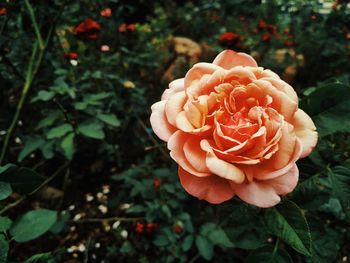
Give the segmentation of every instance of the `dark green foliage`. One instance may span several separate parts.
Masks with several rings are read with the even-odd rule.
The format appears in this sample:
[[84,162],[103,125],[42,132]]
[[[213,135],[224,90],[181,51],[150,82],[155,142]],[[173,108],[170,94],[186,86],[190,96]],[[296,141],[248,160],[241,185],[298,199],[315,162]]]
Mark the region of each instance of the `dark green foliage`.
[[[262,262],[279,263],[302,262],[318,263],[341,262],[344,256],[350,258],[350,135],[350,46],[350,11],[344,0],[334,8],[319,1],[248,1],[244,0],[184,1],[138,1],[115,0],[106,1],[24,0],[0,2],[0,14],[4,7],[8,11],[0,16],[0,149],[3,150],[10,125],[23,95],[23,88],[28,88],[24,102],[0,164],[0,263],[11,262],[110,262],[170,263],[175,262]],[[187,37],[199,43],[201,50],[200,61],[211,61],[220,50],[228,48],[253,54],[260,66],[273,70],[292,85],[300,97],[299,107],[312,117],[320,134],[317,146],[309,157],[298,161],[300,176],[296,189],[274,208],[262,209],[245,204],[237,198],[219,205],[211,205],[188,195],[180,184],[175,163],[169,158],[166,145],[155,138],[149,123],[150,105],[158,100],[170,81],[183,76],[198,58],[174,52],[173,36]],[[95,20],[101,27],[94,40],[74,33],[74,28],[87,18]],[[219,37],[225,32],[234,32],[240,36],[238,42],[222,41]],[[103,16],[99,13],[106,8],[111,8],[111,16]]]

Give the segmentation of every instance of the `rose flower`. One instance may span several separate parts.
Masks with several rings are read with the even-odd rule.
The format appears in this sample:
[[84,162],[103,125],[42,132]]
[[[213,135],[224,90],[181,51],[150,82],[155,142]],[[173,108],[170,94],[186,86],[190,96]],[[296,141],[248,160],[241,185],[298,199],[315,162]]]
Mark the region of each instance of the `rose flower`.
[[174,80],[164,92],[160,101],[153,105],[150,119],[153,130],[160,139],[166,141],[171,156],[179,165],[178,172],[181,184],[189,194],[214,204],[219,204],[232,198],[236,195],[245,202],[260,207],[272,207],[281,201],[280,197],[289,193],[294,189],[298,181],[299,174],[296,161],[310,154],[317,141],[316,127],[310,117],[298,107],[298,97],[293,88],[271,71],[258,67],[256,61],[247,54],[226,50],[219,54],[212,63],[197,63],[189,70],[184,78]]
[[88,39],[93,40],[97,39],[99,32],[100,34],[101,29],[101,25],[97,22],[92,19],[88,18],[87,18],[73,29],[73,32],[79,37],[84,39]]

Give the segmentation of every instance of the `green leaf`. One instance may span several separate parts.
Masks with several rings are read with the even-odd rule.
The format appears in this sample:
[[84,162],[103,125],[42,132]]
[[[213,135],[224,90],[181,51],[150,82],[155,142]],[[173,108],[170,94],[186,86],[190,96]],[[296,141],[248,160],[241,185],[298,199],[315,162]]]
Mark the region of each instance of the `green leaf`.
[[73,131],[73,127],[69,124],[62,124],[62,125],[55,127],[48,131],[47,136],[46,134],[47,139],[51,139],[58,138],[62,137],[69,132],[71,132]]
[[181,244],[182,250],[186,252],[191,249],[194,239],[195,238],[191,235],[189,235],[185,237]]
[[214,245],[217,245],[224,248],[232,248],[233,244],[223,229],[219,226],[213,223],[208,222],[202,225],[200,230],[200,234],[205,237],[209,239]]
[[208,239],[200,235],[199,234],[196,238],[196,246],[198,250],[200,255],[205,259],[209,261],[210,260],[213,258],[214,254],[214,249],[213,251],[214,246]]
[[350,99],[350,86],[339,83],[329,83],[316,88],[312,92],[300,101],[300,108],[307,112],[311,115],[314,116],[323,112],[341,103]]
[[11,227],[12,221],[12,220],[7,217],[1,217],[0,215],[0,232],[3,232],[7,230]]
[[53,234],[58,234],[64,230],[67,225],[68,222],[71,216],[69,212],[67,211],[62,211],[58,216],[56,223],[51,227],[50,232],[55,233]]
[[39,100],[43,101],[47,101],[51,99],[55,96],[55,93],[51,91],[42,90],[38,92],[37,96],[32,99],[32,102],[35,102]]
[[75,150],[74,146],[74,142],[75,134],[74,133],[70,133],[62,140],[61,145],[61,146],[65,155],[68,160],[72,160]]
[[15,241],[20,243],[29,241],[35,239],[44,234],[54,225],[57,219],[57,212],[52,210],[44,209],[38,209],[26,213],[16,220],[10,229],[10,233],[13,237]]
[[9,250],[9,245],[7,241],[4,236],[5,235],[0,235],[0,263],[6,263],[7,261],[7,257]]
[[0,181],[0,201],[5,199],[11,195],[12,191],[11,185],[5,182]]
[[214,244],[224,248],[231,248],[234,246],[226,234],[223,229],[216,229],[208,234],[208,237],[211,241]]
[[56,262],[54,260],[53,254],[50,252],[46,252],[48,253],[42,253],[31,256],[30,258],[24,261],[24,263],[37,263],[41,262],[46,263],[52,263]]
[[34,151],[41,147],[45,142],[41,137],[37,136],[36,137],[32,137],[27,141],[25,143],[24,147],[18,156],[18,162],[22,162],[25,157],[26,157]]
[[265,263],[293,263],[293,261],[290,256],[286,251],[282,250],[277,250],[274,254],[274,247],[272,246],[264,246],[264,247],[256,249],[249,254],[248,257],[245,262],[248,263],[264,262]]
[[37,129],[45,128],[46,127],[51,126],[54,122],[60,118],[63,118],[63,115],[61,111],[57,110],[53,111],[50,111],[44,115],[46,116],[46,117],[40,120],[36,128]]
[[348,167],[342,166],[336,166],[329,171],[329,175],[331,179],[331,182],[334,195],[339,199],[344,210],[345,211],[349,210],[350,208],[350,170]]
[[115,127],[119,127],[120,126],[120,122],[119,119],[115,116],[117,115],[111,114],[99,114],[98,113],[97,118],[100,120],[110,125]]
[[0,166],[0,174],[3,174],[4,173],[13,171],[16,167],[17,169],[17,166],[13,164],[9,164],[11,163],[7,164],[4,166]]
[[155,239],[153,240],[153,244],[157,246],[162,247],[167,246],[169,243],[169,239],[164,235],[157,235]]
[[1,177],[2,181],[9,183],[14,191],[19,193],[22,194],[28,194],[35,190],[38,187],[45,181],[45,177],[40,176],[39,174],[32,170],[28,168],[19,168],[12,172]]
[[79,124],[78,131],[81,133],[85,136],[88,137],[96,139],[104,139],[105,137],[104,131],[103,130],[103,126],[99,123],[85,123],[80,125]]
[[268,209],[265,211],[264,218],[267,227],[270,232],[281,239],[292,247],[298,252],[303,254],[307,256],[311,256],[311,236],[309,228],[305,217],[299,207],[294,203],[286,199],[282,204],[274,208]]
[[350,129],[350,100],[339,104],[325,111],[318,115],[313,117],[313,119],[317,128],[318,132],[320,136],[324,136],[332,134],[338,132],[348,132]]
[[350,128],[350,107],[350,86],[339,83],[330,83],[325,85],[318,87],[301,101],[300,106],[303,109],[312,116],[318,130],[319,136],[324,136],[339,132],[347,132]]

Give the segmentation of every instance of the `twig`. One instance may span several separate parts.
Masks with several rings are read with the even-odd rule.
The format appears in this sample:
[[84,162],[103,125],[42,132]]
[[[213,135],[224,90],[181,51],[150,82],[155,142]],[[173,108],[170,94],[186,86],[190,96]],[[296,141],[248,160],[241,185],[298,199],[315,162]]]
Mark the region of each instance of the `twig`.
[[30,193],[27,195],[23,196],[19,199],[14,202],[9,204],[6,206],[1,210],[0,211],[0,215],[7,211],[8,210],[16,206],[22,202],[29,196],[33,195],[34,194],[51,181],[65,169],[70,163],[71,162],[67,162],[61,166],[58,170],[49,177],[39,186]]
[[194,256],[189,262],[189,263],[193,263],[199,259],[200,255],[198,254]]
[[75,221],[73,220],[69,222],[74,223],[97,223],[106,222],[115,221],[128,222],[132,222],[142,220],[145,218],[141,217],[136,218],[118,217],[110,217],[108,218],[90,218],[82,219]]
[[158,142],[147,130],[147,127],[142,120],[138,117],[137,118],[137,119],[140,125],[144,130],[150,139],[155,145],[158,149],[163,155],[165,158],[169,159],[169,155]]

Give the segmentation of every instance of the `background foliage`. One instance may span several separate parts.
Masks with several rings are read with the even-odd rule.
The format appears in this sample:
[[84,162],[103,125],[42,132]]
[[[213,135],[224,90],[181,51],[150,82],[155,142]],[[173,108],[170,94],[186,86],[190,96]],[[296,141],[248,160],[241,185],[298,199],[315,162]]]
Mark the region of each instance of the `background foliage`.
[[[221,1],[142,1],[106,0],[101,1],[27,0],[21,1],[10,0],[0,2],[0,138],[2,147],[0,161],[0,262],[184,262],[348,262],[350,253],[350,136],[350,74],[350,13],[348,1],[329,2],[296,0],[292,1],[227,0]],[[179,184],[175,165],[168,156],[165,145],[155,138],[149,125],[150,105],[157,100],[169,81],[182,76],[197,61],[211,61],[224,47],[252,54],[262,66],[272,69],[293,85],[301,98],[300,105],[315,121],[320,136],[318,146],[311,156],[298,162],[300,170],[300,182],[295,191],[273,209],[259,209],[235,200],[214,206],[188,196]]]

